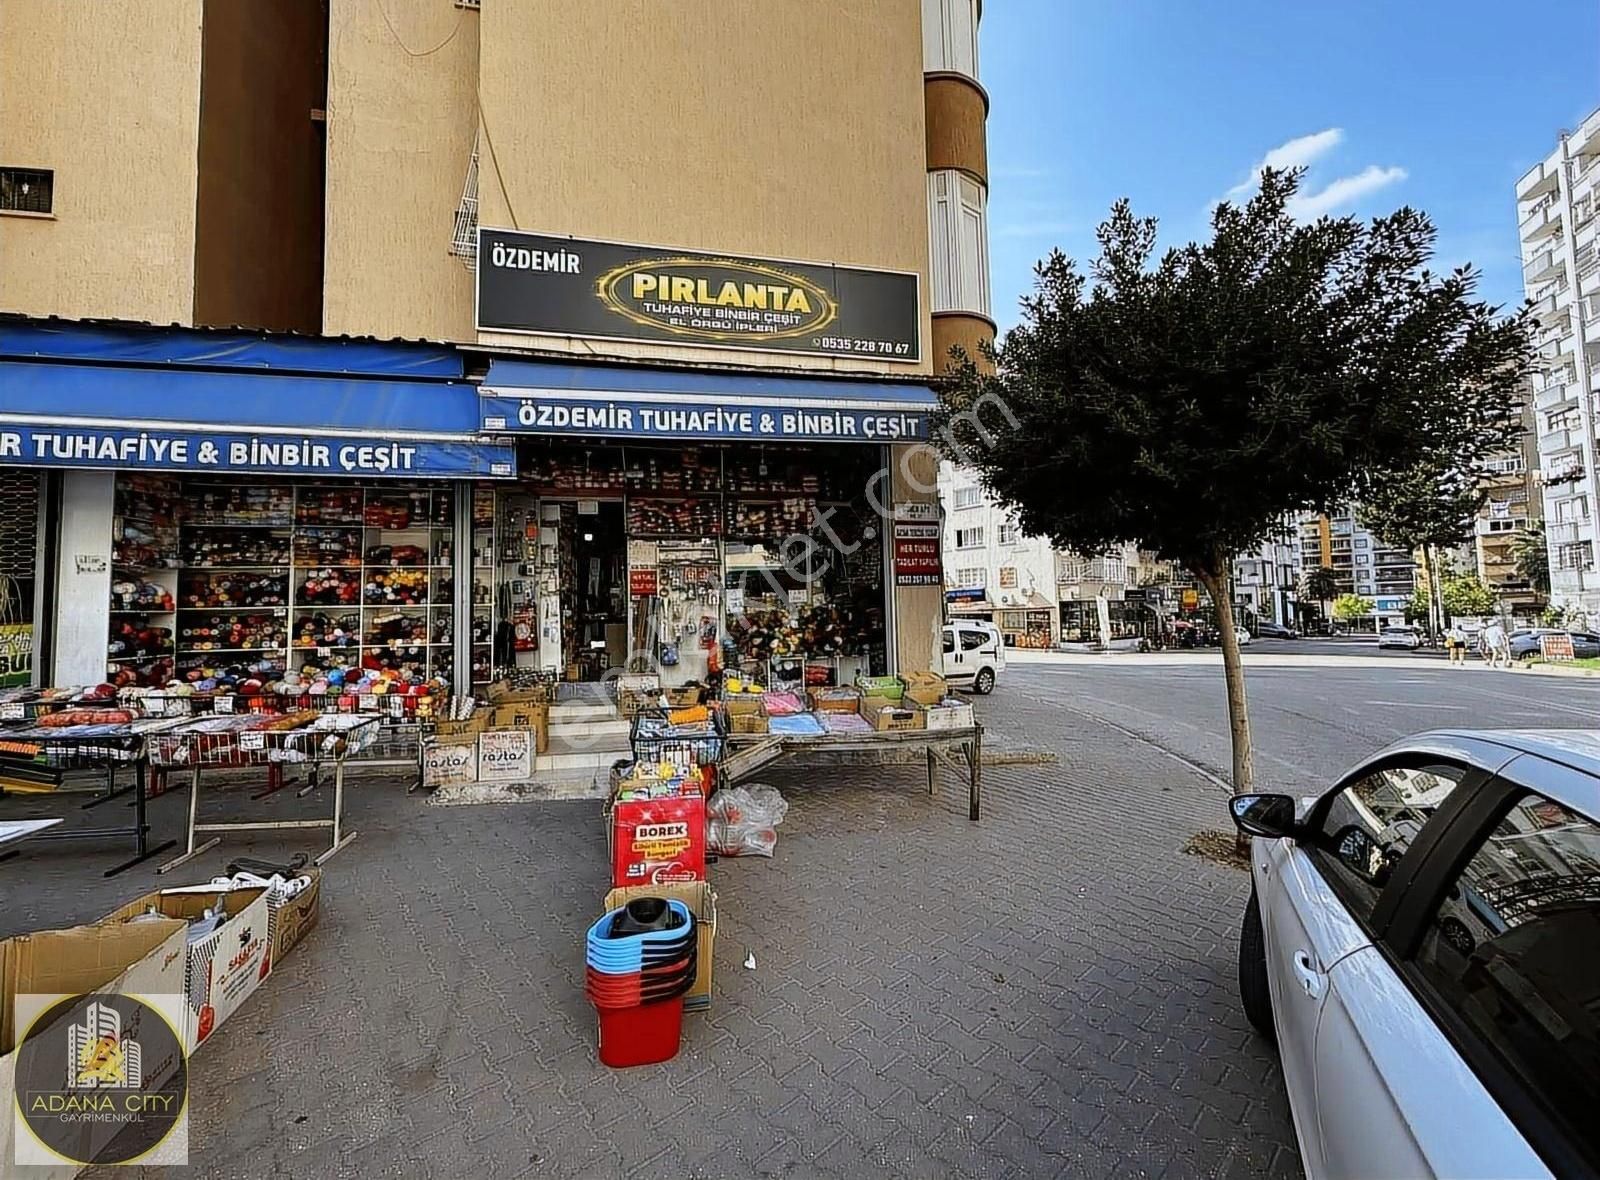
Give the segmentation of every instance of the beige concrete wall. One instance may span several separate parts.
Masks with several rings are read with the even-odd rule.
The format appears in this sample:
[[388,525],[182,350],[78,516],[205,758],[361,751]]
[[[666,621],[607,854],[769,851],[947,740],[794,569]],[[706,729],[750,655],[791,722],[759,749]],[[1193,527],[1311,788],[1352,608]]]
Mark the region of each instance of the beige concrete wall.
[[557,337],[486,335],[484,341],[576,353],[912,373],[932,371],[927,296],[928,244],[920,0],[810,0],[806,3],[725,3],[718,0],[541,0],[539,4],[491,3],[482,8],[481,79],[484,116],[495,154],[482,157],[480,221],[539,232],[806,261],[828,261],[918,273],[922,278],[923,362],[912,365],[654,345],[596,344]]
[[[436,0],[330,0],[323,320],[324,333],[471,341],[473,330],[473,277],[461,259],[449,254],[453,222],[477,130],[478,13]],[[538,104],[518,105],[516,118],[537,118]]]
[[202,0],[92,0],[5,0],[0,5],[0,163],[55,170],[53,219],[0,215],[0,309],[33,314],[189,323],[192,311]]

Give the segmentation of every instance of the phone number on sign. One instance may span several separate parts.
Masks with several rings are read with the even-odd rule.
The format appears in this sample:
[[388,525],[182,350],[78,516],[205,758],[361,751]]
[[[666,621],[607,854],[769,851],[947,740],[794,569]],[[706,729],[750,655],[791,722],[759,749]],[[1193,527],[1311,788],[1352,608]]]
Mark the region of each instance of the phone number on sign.
[[814,347],[830,351],[892,356],[910,356],[912,346],[908,343],[877,340],[866,340],[838,337],[822,336],[814,338]]

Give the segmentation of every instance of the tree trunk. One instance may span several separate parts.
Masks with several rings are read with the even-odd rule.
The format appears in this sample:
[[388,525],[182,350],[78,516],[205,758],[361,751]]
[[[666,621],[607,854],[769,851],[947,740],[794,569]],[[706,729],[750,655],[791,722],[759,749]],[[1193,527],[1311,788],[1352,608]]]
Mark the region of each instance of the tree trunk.
[[1220,572],[1194,570],[1196,576],[1210,593],[1216,610],[1221,639],[1232,747],[1233,774],[1232,778],[1235,795],[1253,791],[1253,754],[1241,657],[1232,609],[1231,589],[1227,572],[1228,562],[1219,558]]

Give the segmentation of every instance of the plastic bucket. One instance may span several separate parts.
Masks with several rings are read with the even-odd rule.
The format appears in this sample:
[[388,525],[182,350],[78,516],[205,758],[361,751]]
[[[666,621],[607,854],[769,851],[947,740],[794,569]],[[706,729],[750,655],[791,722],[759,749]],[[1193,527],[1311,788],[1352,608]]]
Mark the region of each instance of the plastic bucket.
[[620,1009],[599,1008],[598,1053],[601,1063],[613,1068],[624,1068],[663,1062],[673,1058],[680,1048],[683,1002],[682,995],[668,1000]]

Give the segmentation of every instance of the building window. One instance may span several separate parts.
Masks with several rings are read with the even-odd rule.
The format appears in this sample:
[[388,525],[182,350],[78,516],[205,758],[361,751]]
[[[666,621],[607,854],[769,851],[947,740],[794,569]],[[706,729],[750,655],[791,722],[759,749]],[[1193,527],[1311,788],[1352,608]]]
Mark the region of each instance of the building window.
[[1370,548],[1370,537],[1355,537],[1353,543],[1355,549],[1364,550]]
[[980,567],[959,568],[956,572],[956,584],[958,588],[984,588],[987,584],[985,569]]
[[990,315],[990,295],[986,195],[984,187],[963,173],[946,170],[929,173],[932,311],[970,311],[986,317]]
[[0,211],[33,213],[47,215],[53,213],[53,170],[14,168],[0,168]]
[[1492,518],[1485,521],[1485,532],[1490,533],[1509,533],[1516,532],[1527,523],[1525,518]]
[[955,489],[952,497],[953,507],[957,509],[975,507],[981,504],[981,489],[976,486],[968,486]]
[[950,71],[962,73],[974,79],[978,78],[978,0],[923,0],[922,13],[924,52],[924,67],[926,71]]
[[1588,569],[1593,563],[1592,541],[1584,541],[1576,543],[1559,545],[1556,550],[1557,568],[1565,570]]
[[1587,498],[1579,496],[1558,501],[1555,505],[1555,517],[1558,522],[1576,522],[1588,519],[1588,511]]
[[976,527],[960,528],[956,529],[956,545],[957,549],[981,547],[984,543],[984,529],[981,525]]
[[1001,523],[998,529],[998,543],[1002,545],[1015,544],[1019,537],[1019,529],[1015,524],[1007,523]]

